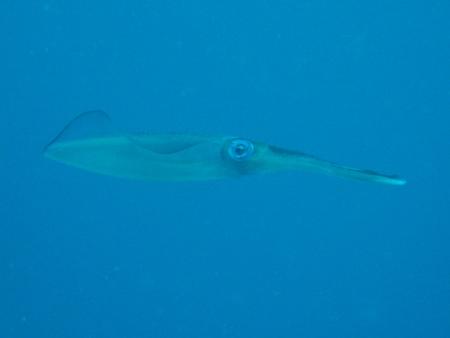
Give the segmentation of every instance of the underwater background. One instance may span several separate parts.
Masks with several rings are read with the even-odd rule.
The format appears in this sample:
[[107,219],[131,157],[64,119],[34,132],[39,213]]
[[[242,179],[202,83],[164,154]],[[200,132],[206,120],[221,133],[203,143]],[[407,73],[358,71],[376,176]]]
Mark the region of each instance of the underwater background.
[[[250,337],[281,338],[310,337],[450,337],[450,1],[307,1],[173,1],[169,0],[91,1],[0,1],[0,133],[1,137],[0,258],[0,338]],[[348,165],[399,174],[409,182],[401,187],[369,184],[308,173],[284,173],[218,181],[181,183],[145,183],[96,175],[50,161],[41,156],[43,147],[78,113],[93,109],[105,109],[122,129],[162,132],[175,131],[238,135],[302,151]]]

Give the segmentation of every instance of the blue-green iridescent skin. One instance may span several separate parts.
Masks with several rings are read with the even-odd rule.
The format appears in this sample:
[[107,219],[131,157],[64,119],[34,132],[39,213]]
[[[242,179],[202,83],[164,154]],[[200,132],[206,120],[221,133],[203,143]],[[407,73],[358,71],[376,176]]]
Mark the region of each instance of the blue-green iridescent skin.
[[328,162],[300,152],[288,150],[263,143],[236,137],[226,136],[179,134],[140,134],[116,133],[95,135],[66,139],[65,135],[77,124],[84,124],[93,119],[110,120],[105,113],[97,111],[82,114],[69,124],[44,150],[45,157],[92,172],[119,177],[151,181],[188,181],[222,179],[238,177],[245,175],[293,170],[308,170],[342,177],[402,186],[406,182],[396,176],[386,175],[371,171],[347,167]]

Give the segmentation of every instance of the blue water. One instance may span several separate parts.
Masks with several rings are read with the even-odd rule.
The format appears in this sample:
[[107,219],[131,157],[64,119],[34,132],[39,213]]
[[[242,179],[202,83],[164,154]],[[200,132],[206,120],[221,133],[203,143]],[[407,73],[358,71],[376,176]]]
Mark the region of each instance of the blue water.
[[[3,0],[0,4],[0,133],[1,137],[0,258],[0,338],[84,338],[345,337],[450,337],[450,174],[450,1],[249,1],[27,1]],[[127,130],[178,131],[239,135],[314,154],[344,164],[399,174],[409,180],[407,186],[397,187],[350,181],[307,173],[286,173],[201,183],[143,183],[96,175],[44,159],[41,150],[76,113],[98,108],[106,110],[120,127]]]

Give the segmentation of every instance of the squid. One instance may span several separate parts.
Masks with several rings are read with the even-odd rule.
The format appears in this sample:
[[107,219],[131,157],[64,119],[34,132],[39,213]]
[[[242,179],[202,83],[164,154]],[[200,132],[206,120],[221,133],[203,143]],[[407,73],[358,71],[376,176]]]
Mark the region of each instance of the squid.
[[403,185],[407,182],[398,176],[382,174],[374,171],[355,168],[341,165],[312,156],[299,151],[291,150],[241,137],[174,133],[126,133],[114,128],[109,116],[104,111],[89,111],[79,115],[68,124],[63,129],[44,149],[43,153],[48,158],[77,168],[104,175],[148,181],[198,181],[234,178],[253,174],[270,173],[285,171],[310,171],[339,177],[392,185]]

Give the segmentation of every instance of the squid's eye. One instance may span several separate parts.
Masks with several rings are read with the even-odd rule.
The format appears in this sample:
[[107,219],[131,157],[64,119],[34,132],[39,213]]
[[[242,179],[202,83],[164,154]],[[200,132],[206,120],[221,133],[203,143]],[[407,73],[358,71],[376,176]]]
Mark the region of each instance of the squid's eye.
[[247,159],[253,155],[254,151],[254,147],[253,143],[248,140],[242,139],[235,139],[230,142],[227,151],[230,158],[236,161],[242,161]]

